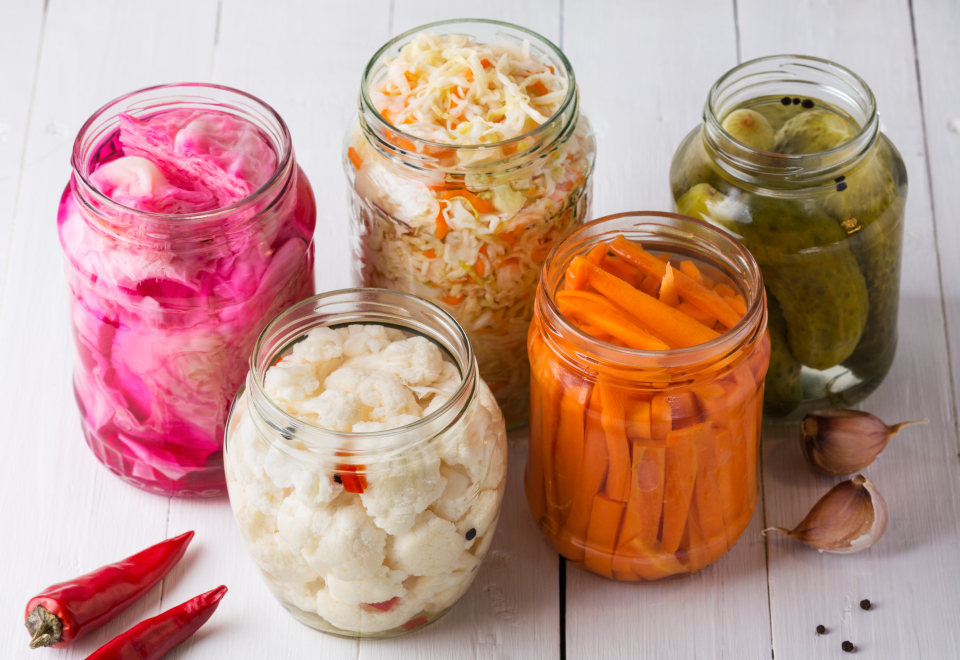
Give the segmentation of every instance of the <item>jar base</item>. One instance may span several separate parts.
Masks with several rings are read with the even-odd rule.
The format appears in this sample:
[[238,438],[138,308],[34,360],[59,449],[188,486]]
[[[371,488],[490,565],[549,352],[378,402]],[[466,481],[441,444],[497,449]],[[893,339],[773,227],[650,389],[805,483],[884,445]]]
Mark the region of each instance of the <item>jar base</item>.
[[[334,626],[315,613],[303,611],[299,608],[280,601],[281,605],[299,622],[322,633],[345,639],[360,639],[369,640],[390,639],[408,635],[420,631],[436,622],[454,608],[455,603],[436,613],[430,614],[423,613],[411,619],[411,623],[418,624],[409,629],[399,626],[385,631],[372,633],[361,633],[343,630]],[[417,620],[423,618],[422,624]]]
[[97,436],[81,417],[81,425],[86,442],[97,459],[112,473],[127,483],[148,492],[160,495],[196,499],[212,499],[226,496],[227,492],[223,470],[220,466],[203,468],[192,472],[178,480],[140,477],[138,473],[156,474],[156,470],[145,463],[134,461],[128,456],[124,456],[108,443]]

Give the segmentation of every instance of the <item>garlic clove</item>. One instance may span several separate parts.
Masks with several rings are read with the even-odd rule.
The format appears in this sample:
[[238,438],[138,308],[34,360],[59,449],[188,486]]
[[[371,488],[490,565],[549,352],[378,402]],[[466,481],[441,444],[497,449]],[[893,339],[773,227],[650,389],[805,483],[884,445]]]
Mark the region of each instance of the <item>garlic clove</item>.
[[763,535],[772,530],[779,531],[820,551],[843,554],[855,553],[870,548],[882,537],[887,524],[887,504],[875,486],[862,474],[857,474],[854,478],[837,484],[818,501],[803,520],[792,531],[777,526],[763,530]]
[[871,464],[887,445],[889,439],[905,426],[913,424],[926,424],[928,420],[903,422],[889,427],[871,413],[854,410],[830,409],[814,411],[808,414],[801,423],[800,430],[801,445],[805,456],[818,471],[833,476],[842,476],[858,472]]

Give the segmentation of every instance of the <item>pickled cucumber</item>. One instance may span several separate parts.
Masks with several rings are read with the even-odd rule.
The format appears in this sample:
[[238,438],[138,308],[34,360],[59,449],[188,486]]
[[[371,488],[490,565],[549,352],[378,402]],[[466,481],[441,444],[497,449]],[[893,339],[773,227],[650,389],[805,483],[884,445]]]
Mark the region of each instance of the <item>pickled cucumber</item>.
[[771,344],[771,352],[764,393],[764,409],[773,416],[784,417],[793,411],[802,401],[802,390],[800,378],[801,364],[792,354],[787,343],[787,327],[776,299],[768,293],[767,297],[768,307],[768,328]]
[[732,112],[723,119],[722,128],[736,140],[754,149],[771,152],[774,147],[774,133],[770,124],[763,115],[751,109],[742,108]]
[[839,146],[853,138],[857,132],[857,126],[848,119],[827,110],[816,108],[798,114],[786,122],[776,134],[774,148],[776,152],[784,154],[811,154],[829,150]]
[[689,189],[698,183],[709,183],[717,187],[724,187],[723,179],[717,169],[708,156],[703,145],[700,130],[698,129],[687,136],[677,153],[671,165],[671,173],[670,177],[674,199],[678,198]]
[[814,369],[824,370],[840,364],[853,353],[865,328],[869,305],[866,283],[848,243],[846,234],[837,222],[812,205],[797,200],[765,197],[735,193],[729,197],[707,187],[695,186],[678,201],[678,211],[721,225],[739,237],[760,265],[768,289],[779,302],[787,327],[787,337],[792,354],[803,364]]

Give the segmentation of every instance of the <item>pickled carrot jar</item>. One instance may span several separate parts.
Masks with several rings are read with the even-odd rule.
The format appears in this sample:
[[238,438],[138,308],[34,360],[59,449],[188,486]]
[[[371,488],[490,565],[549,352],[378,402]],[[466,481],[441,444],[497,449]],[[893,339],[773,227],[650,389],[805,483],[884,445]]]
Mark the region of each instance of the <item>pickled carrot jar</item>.
[[766,304],[761,273],[747,249],[726,234],[701,221],[670,213],[638,212],[608,216],[582,226],[554,249],[544,265],[528,340],[531,375],[529,454],[524,477],[528,504],[546,537],[566,559],[601,576],[626,581],[652,581],[698,571],[717,560],[735,543],[752,518],[758,495],[757,467],[764,383],[770,357]]

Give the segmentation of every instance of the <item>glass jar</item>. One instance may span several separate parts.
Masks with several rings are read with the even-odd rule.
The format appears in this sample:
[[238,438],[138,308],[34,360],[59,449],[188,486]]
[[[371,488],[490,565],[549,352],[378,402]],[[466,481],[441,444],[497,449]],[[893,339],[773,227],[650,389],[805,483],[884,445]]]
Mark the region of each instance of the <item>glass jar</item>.
[[[482,377],[488,382],[510,427],[524,423],[528,414],[529,365],[524,347],[541,265],[554,244],[589,216],[595,143],[589,123],[579,110],[579,96],[572,67],[559,48],[534,32],[512,25],[490,20],[445,21],[417,28],[388,41],[371,59],[361,81],[358,122],[346,134],[343,161],[350,189],[356,278],[359,284],[405,291],[429,299],[451,313],[466,329],[476,353]],[[566,94],[557,111],[543,124],[513,139],[481,145],[461,146],[425,140],[391,124],[378,112],[371,98],[371,88],[387,76],[386,58],[393,58],[420,33],[471,34],[479,44],[502,40],[526,44],[567,81]]]
[[679,146],[671,167],[671,187],[679,212],[708,220],[736,235],[755,256],[763,272],[768,294],[772,356],[766,396],[767,412],[775,416],[796,420],[813,408],[850,406],[864,399],[885,378],[896,350],[900,272],[907,173],[897,149],[882,132],[873,93],[858,75],[832,62],[810,57],[783,55],[758,59],[738,66],[719,79],[709,93],[701,124]]
[[[544,265],[528,345],[531,364],[531,420],[525,486],[529,506],[547,540],[570,562],[605,577],[625,581],[652,581],[698,571],[718,559],[735,543],[752,518],[758,495],[757,467],[764,381],[769,359],[769,342],[765,336],[766,307],[760,270],[743,246],[704,222],[669,213],[639,212],[607,216],[581,227],[556,247]],[[588,334],[561,312],[570,286],[568,267],[576,256],[582,256],[619,235],[651,252],[668,255],[673,265],[681,258],[695,264],[699,273],[743,296],[743,315],[739,322],[704,344],[659,351],[629,349]]]
[[[149,88],[121,97],[98,110],[81,128],[74,145],[71,179],[63,194],[58,215],[58,227],[70,292],[72,325],[76,349],[74,387],[87,443],[101,462],[127,482],[156,493],[192,497],[214,497],[225,495],[222,449],[224,427],[231,400],[244,379],[246,361],[260,331],[281,309],[313,294],[313,234],[316,212],[311,185],[297,164],[287,128],[280,116],[262,101],[237,90],[205,84],[182,84]],[[135,161],[140,178],[123,171],[115,177],[135,178],[110,189],[119,201],[101,191],[128,150],[143,147],[120,126],[147,125],[143,130],[173,164],[182,152],[200,153],[198,160],[224,158],[226,172],[205,169],[213,190],[255,188],[251,195],[219,209],[213,196],[208,210],[190,213],[149,212],[123,204],[140,193],[170,200],[166,177],[180,176],[177,194],[197,201],[206,193],[189,191],[191,171],[164,174],[144,160]],[[255,175],[243,149],[258,148],[264,183],[257,189],[241,177]],[[161,134],[186,115],[195,119],[174,138]],[[236,136],[238,153],[204,147],[208,138],[222,145]]]
[[[469,587],[491,543],[498,517],[506,476],[506,430],[494,398],[480,377],[467,335],[450,315],[427,301],[402,293],[376,289],[354,289],[321,294],[286,310],[269,324],[255,346],[245,387],[238,395],[230,416],[225,447],[227,481],[231,504],[248,551],[273,594],[296,619],[323,632],[346,637],[392,637],[416,630],[444,615]],[[366,369],[384,362],[361,351],[372,341],[380,356],[393,351],[383,346],[402,337],[427,337],[455,368],[448,399],[433,399],[421,417],[396,428],[353,433],[349,430],[381,428],[364,421],[342,433],[307,422],[276,394],[267,393],[273,385],[271,366],[291,361],[296,370],[300,355],[323,354],[323,362],[307,363],[325,374],[325,396],[339,376],[362,360]],[[316,332],[324,332],[325,347],[321,352],[307,344]],[[424,387],[418,390],[427,396],[436,388]]]

